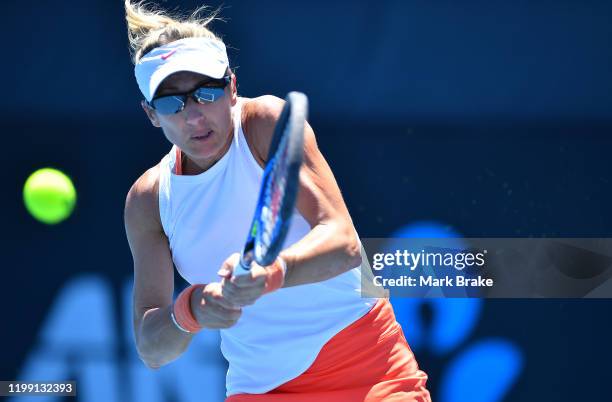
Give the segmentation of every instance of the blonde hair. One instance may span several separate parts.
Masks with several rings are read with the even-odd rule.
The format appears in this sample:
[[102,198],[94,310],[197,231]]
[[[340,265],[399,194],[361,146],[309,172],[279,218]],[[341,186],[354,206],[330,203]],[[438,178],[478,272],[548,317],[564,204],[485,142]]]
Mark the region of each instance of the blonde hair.
[[204,6],[200,7],[187,17],[174,17],[169,14],[141,1],[134,4],[129,0],[125,0],[125,11],[132,62],[136,64],[142,56],[155,48],[177,40],[193,37],[203,37],[222,40],[206,27],[213,20],[222,20],[218,16],[219,8],[202,19],[199,15],[208,8]]

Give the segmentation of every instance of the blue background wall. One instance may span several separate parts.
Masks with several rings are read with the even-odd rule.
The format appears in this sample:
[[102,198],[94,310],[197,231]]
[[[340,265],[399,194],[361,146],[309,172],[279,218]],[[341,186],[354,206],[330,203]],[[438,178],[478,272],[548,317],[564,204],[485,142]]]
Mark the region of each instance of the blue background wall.
[[[321,147],[335,173],[360,235],[379,238],[419,221],[435,222],[464,236],[610,236],[612,225],[610,179],[612,135],[612,3],[600,1],[468,1],[286,2],[267,0],[256,2],[226,1],[222,15],[229,21],[212,26],[231,47],[230,58],[237,71],[240,93],[247,97],[268,93],[282,96],[291,89],[303,90],[311,97],[311,120]],[[0,379],[24,378],[29,373],[77,377],[85,390],[81,400],[110,400],[136,400],[130,393],[143,394],[152,382],[166,391],[156,394],[160,401],[197,400],[198,393],[172,397],[177,391],[173,368],[152,378],[141,369],[133,350],[128,319],[131,258],[123,230],[123,202],[131,183],[147,168],[155,164],[169,148],[161,133],[150,127],[138,104],[140,99],[130,63],[121,0],[3,2],[3,47],[0,66],[4,96],[0,97],[0,126],[3,134],[2,209],[7,229],[3,236],[4,276],[0,298],[5,314]],[[607,400],[610,350],[609,301],[505,300],[458,306],[396,300],[398,314],[423,368],[430,374],[430,386],[437,401]],[[29,173],[47,165],[71,174],[80,195],[74,216],[60,226],[48,227],[35,222],[22,207],[21,188]],[[215,354],[213,363],[198,364],[217,343],[211,334],[183,364],[194,376],[222,383],[223,361]],[[473,394],[451,391],[462,373],[474,373]],[[500,366],[498,394],[486,394],[487,375]],[[192,10],[199,3],[182,0],[181,10]],[[481,366],[460,366],[462,359],[481,362]],[[171,9],[180,3],[167,0],[160,4]],[[460,317],[464,327],[453,326],[452,317]]]

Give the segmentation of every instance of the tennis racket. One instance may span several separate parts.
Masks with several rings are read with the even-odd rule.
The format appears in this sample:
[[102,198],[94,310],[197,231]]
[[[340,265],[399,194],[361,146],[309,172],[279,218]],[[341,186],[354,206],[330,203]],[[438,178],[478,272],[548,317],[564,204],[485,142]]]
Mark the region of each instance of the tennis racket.
[[281,250],[289,228],[296,201],[299,184],[299,173],[303,157],[303,136],[308,107],[307,97],[303,93],[295,92],[290,92],[285,99],[285,104],[275,127],[263,176],[255,212],[247,239],[238,264],[234,269],[235,276],[248,274],[253,260],[261,266],[267,266],[274,262]]

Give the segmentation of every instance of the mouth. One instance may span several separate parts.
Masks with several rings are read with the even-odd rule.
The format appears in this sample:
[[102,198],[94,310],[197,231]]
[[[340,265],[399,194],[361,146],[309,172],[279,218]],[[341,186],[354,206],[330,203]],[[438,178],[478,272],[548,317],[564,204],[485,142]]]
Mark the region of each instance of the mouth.
[[206,133],[201,135],[195,135],[191,137],[193,140],[197,140],[200,141],[205,140],[212,136],[213,132],[213,130],[211,130]]

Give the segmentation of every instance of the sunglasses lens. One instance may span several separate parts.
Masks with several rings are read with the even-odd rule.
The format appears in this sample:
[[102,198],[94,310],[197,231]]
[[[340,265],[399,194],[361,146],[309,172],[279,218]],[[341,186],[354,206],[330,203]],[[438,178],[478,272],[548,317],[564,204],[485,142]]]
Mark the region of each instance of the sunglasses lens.
[[194,92],[194,96],[199,103],[210,103],[214,102],[220,98],[224,95],[224,88],[206,87],[201,87]]
[[182,110],[185,101],[178,96],[166,96],[152,100],[151,104],[155,110],[161,114],[172,114],[177,113]]

